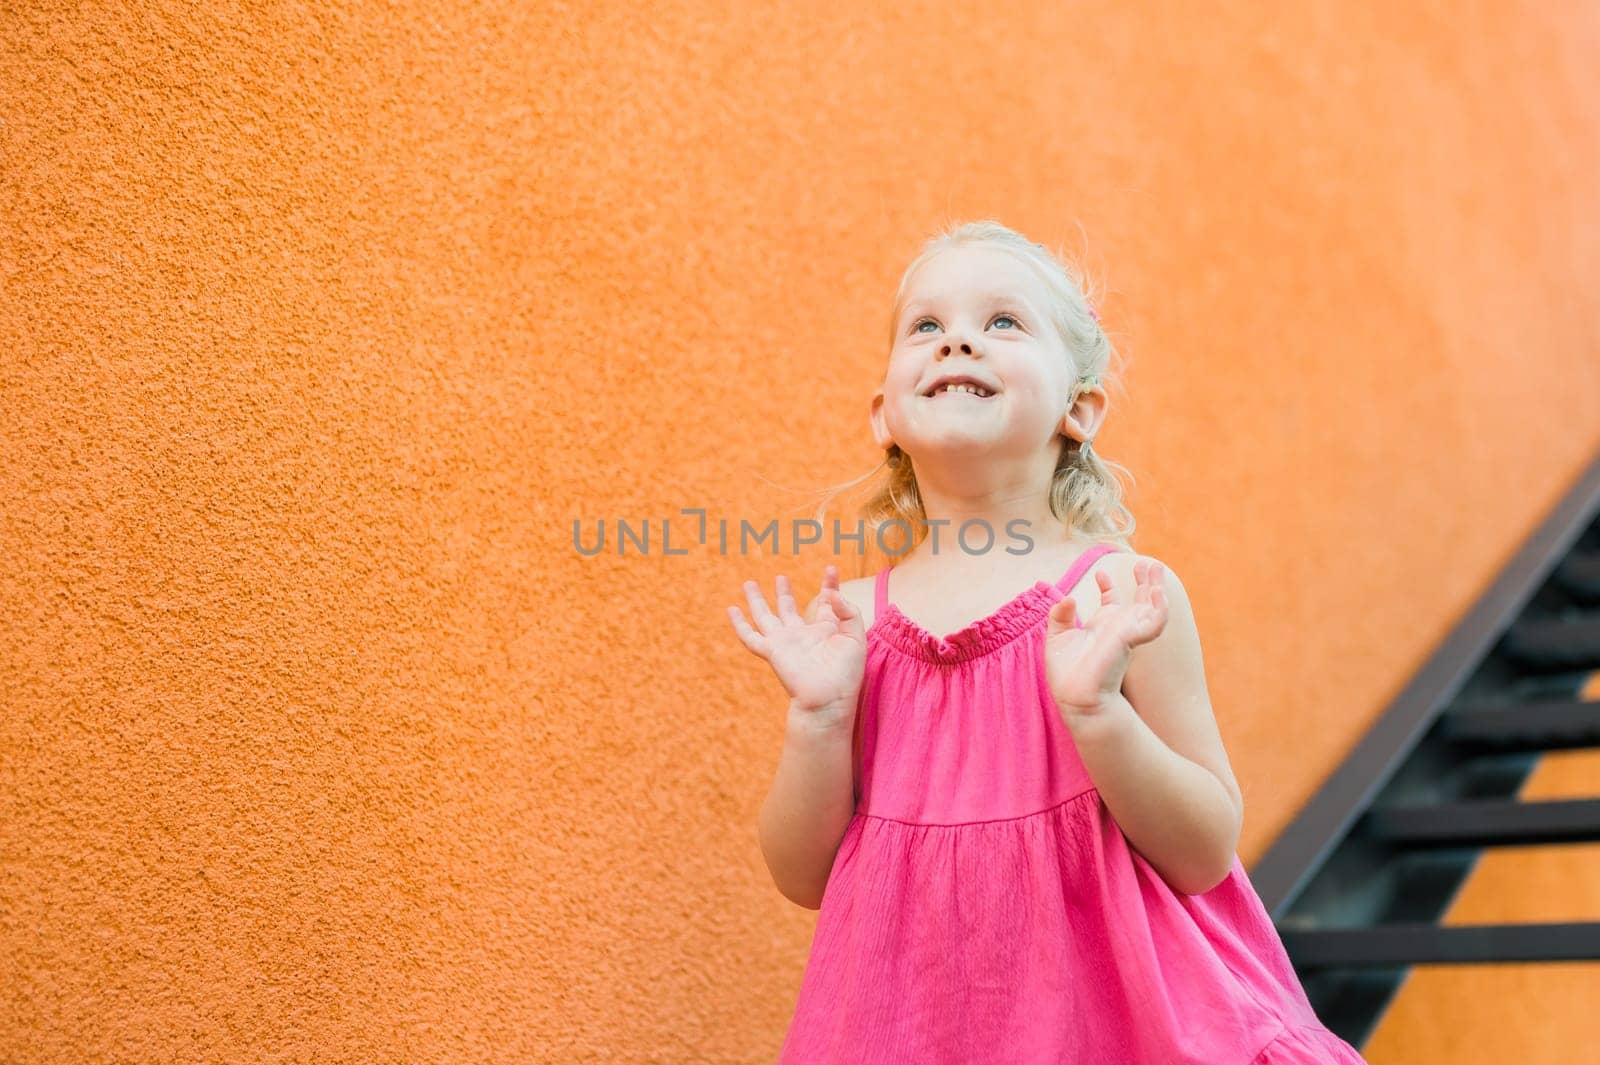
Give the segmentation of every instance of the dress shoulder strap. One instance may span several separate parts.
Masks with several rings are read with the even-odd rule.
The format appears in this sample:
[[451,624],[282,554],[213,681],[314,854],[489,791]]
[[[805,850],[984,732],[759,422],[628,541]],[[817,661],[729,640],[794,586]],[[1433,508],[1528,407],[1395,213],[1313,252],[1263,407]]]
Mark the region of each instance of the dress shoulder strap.
[[888,601],[887,593],[889,573],[892,565],[885,565],[877,574],[875,584],[875,605],[874,622],[882,618],[885,614]]
[[1095,561],[1106,554],[1122,550],[1118,545],[1102,543],[1083,551],[1055,587],[1064,594],[1069,593]]

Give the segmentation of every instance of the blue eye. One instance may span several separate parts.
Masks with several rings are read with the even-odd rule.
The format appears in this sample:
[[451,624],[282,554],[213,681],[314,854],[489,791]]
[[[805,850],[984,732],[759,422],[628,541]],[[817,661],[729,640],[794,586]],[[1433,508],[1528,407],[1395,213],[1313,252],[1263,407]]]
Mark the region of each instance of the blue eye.
[[[1002,313],[997,315],[991,320],[991,324],[1002,319],[1012,323],[1009,328],[1016,328],[1021,324],[1016,318],[1009,314]],[[938,324],[933,318],[925,317],[917,320],[912,326],[913,332],[919,333],[924,331],[920,328],[922,324]]]

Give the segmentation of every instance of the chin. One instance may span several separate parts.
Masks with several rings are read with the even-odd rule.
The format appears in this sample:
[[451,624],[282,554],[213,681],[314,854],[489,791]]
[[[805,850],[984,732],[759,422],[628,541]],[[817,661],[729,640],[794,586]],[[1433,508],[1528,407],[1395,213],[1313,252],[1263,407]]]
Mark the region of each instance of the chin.
[[902,446],[910,454],[927,458],[946,458],[985,452],[1003,447],[1008,442],[1003,438],[971,434],[952,434],[915,441],[909,449]]

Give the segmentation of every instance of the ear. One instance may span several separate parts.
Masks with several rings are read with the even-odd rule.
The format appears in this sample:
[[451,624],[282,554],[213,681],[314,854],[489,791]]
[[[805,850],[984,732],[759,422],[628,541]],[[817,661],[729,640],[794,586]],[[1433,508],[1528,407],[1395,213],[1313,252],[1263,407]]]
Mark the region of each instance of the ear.
[[894,441],[888,430],[883,411],[885,396],[883,388],[879,387],[873,394],[870,404],[869,419],[875,443],[881,449],[886,450]]
[[1097,384],[1079,391],[1076,398],[1063,414],[1058,425],[1058,432],[1080,442],[1096,436],[1108,410],[1109,398],[1102,386]]

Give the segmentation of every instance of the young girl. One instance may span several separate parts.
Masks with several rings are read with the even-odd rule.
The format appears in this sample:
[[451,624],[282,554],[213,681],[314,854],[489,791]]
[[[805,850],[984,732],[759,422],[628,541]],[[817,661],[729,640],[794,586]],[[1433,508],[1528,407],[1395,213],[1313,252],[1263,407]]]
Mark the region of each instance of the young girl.
[[779,890],[820,915],[780,1064],[1058,1065],[1359,1065],[1364,1059],[1317,1019],[1236,851],[1244,808],[1210,706],[1195,625],[1183,585],[1166,566],[1127,547],[1133,524],[1108,465],[1090,450],[1108,409],[1100,381],[1113,350],[1075,278],[1043,247],[996,223],[971,223],[933,239],[901,278],[886,376],[871,399],[871,431],[888,453],[889,481],[867,510],[871,529],[902,520],[916,539],[898,564],[842,586],[832,565],[803,618],[784,576],[778,576],[776,615],[753,580],[744,585],[755,628],[736,606],[727,608],[739,639],[773,669],[790,696],[784,752],[761,818],[761,847]]

